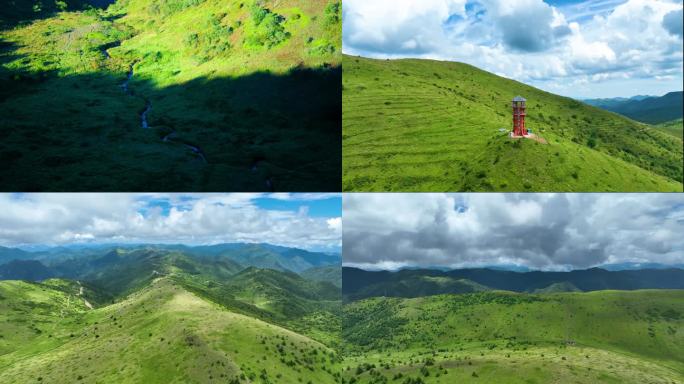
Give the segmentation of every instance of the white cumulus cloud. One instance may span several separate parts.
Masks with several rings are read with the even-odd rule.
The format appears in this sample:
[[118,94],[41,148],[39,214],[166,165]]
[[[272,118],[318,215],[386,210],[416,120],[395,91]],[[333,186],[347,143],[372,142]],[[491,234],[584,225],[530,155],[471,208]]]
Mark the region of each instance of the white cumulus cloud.
[[[166,243],[209,244],[225,242],[262,242],[315,250],[338,250],[341,246],[341,218],[336,214],[329,217],[311,214],[307,208],[307,201],[327,199],[339,209],[341,197],[334,195],[306,195],[214,194],[0,194],[0,245],[9,246],[36,245],[54,245],[76,243]],[[297,209],[270,209],[262,207],[256,201],[261,198],[302,203]]]
[[576,97],[598,97],[629,96],[635,94],[659,94],[682,89],[682,2],[675,0],[629,0],[583,1],[557,7],[554,1],[530,0],[507,1],[503,0],[426,0],[422,1],[402,0],[350,0],[344,2],[343,51],[348,54],[382,58],[416,57],[466,62],[492,72],[554,92]]

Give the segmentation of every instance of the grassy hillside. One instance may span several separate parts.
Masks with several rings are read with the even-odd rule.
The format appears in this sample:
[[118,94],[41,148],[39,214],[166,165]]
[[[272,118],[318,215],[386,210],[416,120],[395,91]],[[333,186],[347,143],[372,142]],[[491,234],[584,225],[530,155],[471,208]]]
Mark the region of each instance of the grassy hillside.
[[[82,306],[64,307],[59,301],[47,300],[50,295],[65,300],[64,294],[16,282],[1,282],[0,287],[3,296],[0,305],[9,306],[10,310],[3,310],[0,315],[14,317],[14,321],[0,323],[0,333],[8,335],[12,339],[2,338],[3,353],[0,357],[0,381],[16,383],[54,382],[145,383],[208,383],[289,382],[334,383],[337,360],[335,352],[319,343],[283,328],[228,311],[185,290],[168,278],[162,278],[120,302],[94,310],[88,310]],[[15,336],[15,324],[22,324],[21,319],[30,321],[46,331],[32,336],[30,344]],[[31,305],[42,309],[27,311],[22,309],[21,305]],[[62,317],[58,315],[62,308],[70,310]],[[18,285],[24,292],[15,293]]]
[[[245,268],[227,258],[208,255],[206,248],[203,255],[188,254],[174,249],[170,250],[148,246],[122,249],[83,250],[83,255],[77,252],[70,258],[61,258],[44,260],[50,267],[45,267],[37,260],[13,261],[10,266],[27,263],[28,272],[0,265],[0,279],[8,279],[62,277],[70,280],[52,279],[45,282],[58,281],[62,283],[51,286],[74,294],[84,287],[80,295],[96,307],[114,302],[142,289],[160,277],[171,278],[179,285],[200,297],[220,305],[227,310],[288,328],[331,346],[339,345],[341,302],[341,288],[330,282],[309,279],[289,271],[281,271],[251,267]],[[46,273],[38,275],[31,269],[34,264],[40,265]],[[242,249],[242,245],[234,244],[222,247]],[[216,251],[221,246],[212,246]]]
[[682,139],[684,135],[684,120],[680,118],[676,120],[670,121],[656,125],[654,126],[658,129],[675,137]]
[[[345,56],[343,87],[343,190],[349,191],[682,191],[682,142],[649,126],[570,99],[554,95],[464,64],[423,60],[376,60]],[[531,140],[511,140],[501,129],[511,129],[511,100],[516,94],[527,98],[527,126],[547,144]]]
[[119,0],[105,11],[94,10],[65,12],[0,32],[0,124],[4,138],[0,146],[0,160],[9,165],[0,172],[0,183],[6,190],[217,191],[287,190],[292,191],[340,190],[340,47],[341,35],[339,2],[314,0],[301,1],[173,0]]
[[588,293],[558,293],[538,295],[492,292],[457,295],[444,295],[409,299],[371,298],[346,305],[344,310],[343,337],[348,357],[344,363],[344,377],[351,383],[430,383],[483,382],[536,383],[559,382],[641,383],[645,382],[680,383],[684,381],[684,363],[681,358],[684,354],[684,290],[663,291],[603,291]]

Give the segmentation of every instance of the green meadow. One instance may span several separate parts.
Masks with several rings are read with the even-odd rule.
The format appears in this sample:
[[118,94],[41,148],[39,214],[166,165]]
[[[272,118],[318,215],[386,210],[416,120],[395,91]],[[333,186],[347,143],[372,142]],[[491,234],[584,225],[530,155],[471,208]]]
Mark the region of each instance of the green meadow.
[[273,191],[277,190],[300,191],[339,190],[341,162],[340,125],[341,6],[339,2],[311,0],[268,1],[254,0],[119,0],[105,9],[80,9],[74,6],[37,13],[11,7],[0,15],[0,134],[0,158],[5,165],[0,172],[1,189],[29,191]]
[[683,118],[655,125],[656,128],[677,138],[682,139],[684,132],[684,127]]
[[[682,140],[656,128],[567,98],[554,95],[512,80],[506,79],[465,64],[424,60],[380,60],[343,56],[343,191],[552,191],[585,192],[644,191],[682,192]],[[511,100],[518,95],[527,98],[527,127],[542,140],[510,139],[508,133],[512,124]]]
[[262,383],[337,383],[340,379],[340,363],[341,291],[330,281],[311,280],[291,271],[268,269],[240,265],[226,256],[215,257],[147,247],[135,247],[131,249],[76,250],[75,254],[45,259],[52,273],[61,276],[38,281],[0,280],[0,383]]
[[143,289],[116,303],[89,310],[75,292],[55,290],[45,285],[12,281],[0,283],[0,301],[2,325],[0,329],[0,381],[16,383],[69,383],[88,382],[111,383],[247,383],[251,382],[270,383],[335,383],[337,356],[332,349],[305,336],[255,318],[229,311],[217,304],[204,300],[184,289],[171,278],[159,278]]
[[343,322],[343,337],[345,352],[342,375],[347,383],[400,383],[404,384],[468,382],[477,383],[680,383],[684,382],[684,292],[680,290],[645,290],[641,291],[601,291],[581,293],[523,294],[500,291],[465,294],[451,294],[408,299],[377,297],[345,304]]

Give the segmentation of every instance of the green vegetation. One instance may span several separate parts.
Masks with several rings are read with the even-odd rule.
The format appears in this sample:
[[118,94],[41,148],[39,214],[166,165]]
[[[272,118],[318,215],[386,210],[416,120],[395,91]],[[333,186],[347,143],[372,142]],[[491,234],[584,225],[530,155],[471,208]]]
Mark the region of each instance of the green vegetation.
[[650,124],[659,124],[679,118],[681,119],[683,111],[682,107],[683,99],[683,94],[681,90],[678,92],[671,92],[659,97],[637,97],[629,99],[603,99],[585,100],[586,103],[617,113],[635,120]]
[[389,298],[371,298],[344,305],[343,336],[345,352],[343,375],[347,383],[452,383],[456,382],[515,383],[575,382],[582,383],[640,383],[647,382],[678,383],[684,380],[684,316],[684,290],[646,290],[642,291],[602,291],[587,293],[520,294],[500,291],[455,295],[442,295],[409,299]]
[[[290,1],[276,2],[224,0],[119,0],[104,11],[95,9],[54,13],[56,9],[44,12],[0,14],[1,20],[10,20],[0,32],[0,125],[2,129],[0,184],[7,190],[169,191],[264,190],[310,191],[339,190],[341,162],[340,125],[341,25],[330,17],[332,1]],[[34,17],[31,23],[15,20]]]
[[79,279],[49,279],[39,283],[16,281],[0,281],[0,382],[25,383],[45,382],[154,383],[334,383],[339,381],[340,358],[336,350],[340,343],[341,290],[330,283],[308,280],[292,272],[243,267],[229,260],[142,247],[133,250],[91,251],[91,255],[54,263],[52,267]]
[[655,125],[656,129],[658,129],[675,137],[682,139],[684,135],[684,126],[683,119],[679,119]]
[[305,270],[300,273],[305,278],[316,281],[330,282],[331,283],[339,288],[343,287],[342,286],[342,273],[340,265],[330,265],[332,266],[313,267]]
[[[571,99],[557,96],[480,70],[464,64],[423,60],[377,60],[345,56],[343,86],[343,191],[682,191],[682,142],[651,127]],[[527,98],[527,125],[544,143],[533,140],[511,140],[502,129],[511,129],[511,100],[516,94]]]
[[228,311],[189,292],[169,278],[159,278],[142,290],[114,304],[89,311],[74,297],[36,285],[18,282],[0,282],[2,328],[0,332],[3,353],[0,357],[0,381],[16,383],[55,382],[148,383],[217,382],[238,383],[259,382],[263,383],[298,382],[334,383],[337,361],[336,353],[322,344],[283,328]]
[[448,293],[468,293],[486,291],[491,288],[467,279],[459,279],[446,276],[430,276],[417,274],[415,275],[410,275],[405,278],[376,284],[372,284],[347,295],[348,299],[354,300],[362,298],[380,296],[413,297],[417,297]]

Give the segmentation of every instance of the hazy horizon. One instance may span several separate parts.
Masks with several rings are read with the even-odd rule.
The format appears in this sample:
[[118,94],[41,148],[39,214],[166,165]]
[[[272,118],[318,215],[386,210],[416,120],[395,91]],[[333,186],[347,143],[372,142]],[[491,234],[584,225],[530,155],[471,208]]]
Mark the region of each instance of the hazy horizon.
[[265,243],[320,252],[335,252],[341,249],[341,197],[337,194],[182,194],[0,194],[0,246],[19,248],[72,246],[77,247],[117,244],[164,244],[205,245],[227,243]]

